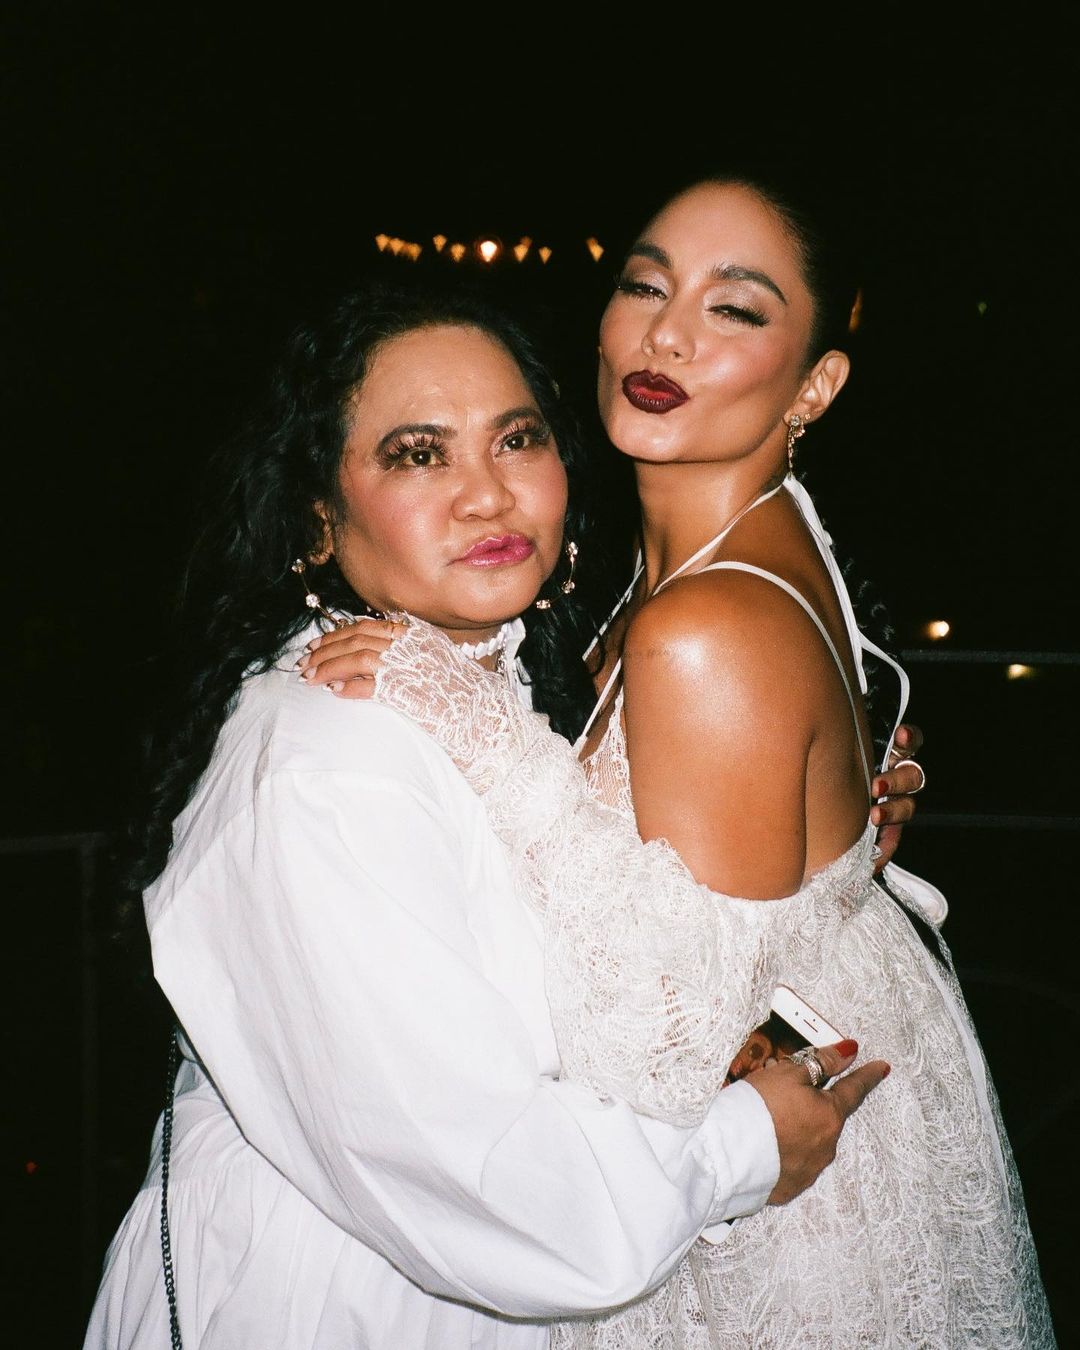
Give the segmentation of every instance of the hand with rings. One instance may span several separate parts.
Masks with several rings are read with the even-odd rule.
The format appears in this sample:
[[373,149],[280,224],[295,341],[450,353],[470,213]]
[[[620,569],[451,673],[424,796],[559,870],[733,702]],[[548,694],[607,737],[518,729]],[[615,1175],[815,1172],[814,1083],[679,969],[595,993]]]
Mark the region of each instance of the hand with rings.
[[804,1065],[810,1076],[810,1087],[817,1088],[823,1086],[827,1081],[829,1076],[813,1046],[807,1046],[794,1052],[788,1057],[790,1062]]
[[[836,1146],[845,1121],[889,1073],[889,1065],[879,1060],[852,1068],[858,1047],[855,1041],[847,1040],[833,1046],[804,1049],[791,1056],[768,1061],[762,1070],[747,1075],[743,1081],[727,1090],[738,1090],[747,1085],[761,1096],[774,1122],[781,1172],[768,1203],[785,1204],[810,1186],[835,1156]],[[829,1079],[835,1079],[827,1092],[818,1090]]]
[[876,842],[879,852],[874,871],[880,871],[893,856],[899,844],[903,825],[912,819],[915,812],[914,796],[926,785],[926,774],[916,757],[923,745],[923,735],[919,728],[910,724],[901,724],[897,730],[887,770],[877,775],[872,784],[873,805],[870,812],[870,820],[878,830]]

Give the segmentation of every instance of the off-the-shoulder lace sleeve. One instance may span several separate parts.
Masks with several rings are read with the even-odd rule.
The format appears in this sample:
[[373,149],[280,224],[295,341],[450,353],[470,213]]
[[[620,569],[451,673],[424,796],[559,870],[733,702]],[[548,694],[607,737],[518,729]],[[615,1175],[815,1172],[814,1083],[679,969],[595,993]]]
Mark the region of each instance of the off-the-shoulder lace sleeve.
[[789,901],[755,902],[720,895],[697,883],[672,848],[661,840],[643,844],[630,820],[595,799],[570,745],[549,729],[546,717],[525,710],[503,676],[484,671],[438,632],[413,619],[406,635],[393,643],[376,676],[376,698],[406,713],[438,741],[482,798],[491,824],[508,848],[520,887],[545,922],[548,997],[565,1075],[632,1104],[639,1111],[679,1123],[696,1123],[723,1084],[734,1053],[768,1013],[771,994],[784,969],[786,934],[801,927]]

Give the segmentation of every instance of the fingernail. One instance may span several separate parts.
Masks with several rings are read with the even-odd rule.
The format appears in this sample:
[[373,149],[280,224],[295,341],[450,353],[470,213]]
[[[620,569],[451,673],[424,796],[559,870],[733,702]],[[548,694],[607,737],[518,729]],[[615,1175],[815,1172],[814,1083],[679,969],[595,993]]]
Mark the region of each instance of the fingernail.
[[882,1079],[888,1077],[891,1072],[891,1065],[886,1064],[882,1075]]
[[302,656],[296,663],[296,669],[303,669],[310,663],[310,656]]
[[333,693],[339,693],[344,687],[344,682],[340,680],[336,680],[328,683],[326,687]]
[[314,678],[316,671],[313,669],[306,669],[302,671],[300,678],[303,680],[308,681]]
[[846,1039],[837,1044],[837,1050],[841,1055],[846,1057],[855,1055],[858,1050],[858,1042],[852,1039]]

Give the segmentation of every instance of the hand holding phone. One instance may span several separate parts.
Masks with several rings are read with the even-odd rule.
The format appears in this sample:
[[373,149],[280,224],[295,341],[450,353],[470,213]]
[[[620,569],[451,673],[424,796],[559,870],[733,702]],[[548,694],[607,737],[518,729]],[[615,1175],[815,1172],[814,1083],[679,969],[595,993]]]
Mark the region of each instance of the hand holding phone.
[[845,1039],[844,1035],[788,986],[780,984],[774,992],[769,1018],[751,1034],[732,1062],[726,1082],[731,1083],[762,1067],[769,1058],[787,1057],[808,1045],[817,1047],[836,1044]]

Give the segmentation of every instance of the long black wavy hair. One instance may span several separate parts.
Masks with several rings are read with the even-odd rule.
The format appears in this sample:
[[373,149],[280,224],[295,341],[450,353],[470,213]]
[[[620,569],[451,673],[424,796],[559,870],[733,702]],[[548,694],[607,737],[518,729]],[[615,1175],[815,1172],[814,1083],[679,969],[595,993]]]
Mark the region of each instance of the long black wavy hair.
[[[578,541],[582,554],[570,595],[559,592],[560,568],[545,586],[555,600],[548,610],[530,609],[524,617],[528,634],[520,652],[533,682],[534,707],[549,715],[553,728],[573,737],[584,722],[594,697],[591,680],[581,655],[610,606],[617,582],[588,508],[590,466],[579,423],[562,397],[537,339],[478,290],[458,285],[439,285],[426,278],[420,286],[372,280],[335,301],[322,316],[295,329],[274,372],[265,401],[213,464],[207,518],[183,575],[173,639],[161,665],[172,686],[147,740],[142,807],[133,818],[125,868],[130,922],[134,899],[163,869],[172,841],[172,825],[207,765],[218,734],[244,677],[269,669],[291,638],[312,621],[292,562],[319,552],[324,530],[313,503],[339,500],[338,474],[346,439],[349,404],[381,343],[419,328],[462,325],[488,334],[512,355],[554,436],[570,480],[566,538]],[[331,558],[307,574],[326,607],[358,615],[367,609]]]

